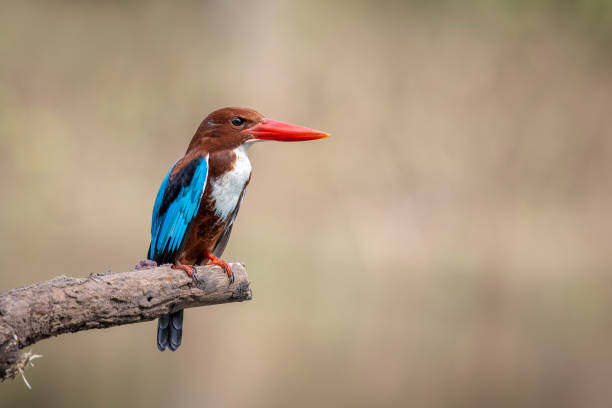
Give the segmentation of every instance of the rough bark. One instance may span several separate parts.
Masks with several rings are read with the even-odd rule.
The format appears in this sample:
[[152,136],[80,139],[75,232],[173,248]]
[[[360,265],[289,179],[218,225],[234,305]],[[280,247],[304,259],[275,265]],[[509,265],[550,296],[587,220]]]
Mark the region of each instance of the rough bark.
[[230,285],[226,274],[217,266],[198,267],[196,272],[197,282],[190,278],[183,271],[171,269],[169,265],[129,272],[98,274],[83,278],[60,276],[47,281],[8,291],[0,294],[0,381],[20,374],[36,355],[20,350],[43,339],[65,333],[147,321],[155,319],[170,312],[186,308],[215,304],[251,300],[252,293],[244,265],[234,262],[231,266],[236,280]]

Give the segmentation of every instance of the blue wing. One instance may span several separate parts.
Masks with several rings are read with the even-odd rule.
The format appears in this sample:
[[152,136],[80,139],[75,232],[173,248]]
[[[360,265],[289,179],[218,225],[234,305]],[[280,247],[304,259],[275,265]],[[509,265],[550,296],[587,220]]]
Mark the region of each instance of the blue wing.
[[154,205],[151,228],[151,242],[148,257],[160,264],[173,262],[188,234],[190,224],[197,213],[200,205],[206,183],[208,171],[208,156],[192,160],[171,178],[170,176],[174,168],[176,162],[162,183],[158,192]]

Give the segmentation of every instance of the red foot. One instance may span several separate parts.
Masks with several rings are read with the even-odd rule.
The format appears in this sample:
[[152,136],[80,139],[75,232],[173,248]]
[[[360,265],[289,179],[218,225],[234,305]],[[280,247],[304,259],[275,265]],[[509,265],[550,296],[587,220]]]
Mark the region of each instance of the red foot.
[[221,259],[216,257],[213,254],[207,253],[204,256],[210,260],[206,265],[216,265],[221,266],[225,272],[226,272],[230,282],[230,284],[234,282],[234,275],[229,264]]
[[197,279],[195,275],[195,268],[192,266],[182,264],[180,261],[176,260],[171,268],[176,269],[180,269],[186,272],[188,276],[197,281]]

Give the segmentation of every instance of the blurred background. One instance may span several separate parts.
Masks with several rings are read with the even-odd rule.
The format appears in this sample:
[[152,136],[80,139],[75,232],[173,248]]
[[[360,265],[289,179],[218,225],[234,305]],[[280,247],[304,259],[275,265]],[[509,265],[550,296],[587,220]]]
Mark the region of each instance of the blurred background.
[[183,345],[177,353],[158,353],[154,342],[156,322],[65,335],[33,345],[32,350],[45,356],[26,372],[32,392],[18,379],[0,385],[0,405],[7,407],[199,407],[422,406],[433,407],[516,406],[607,407],[612,399],[612,72],[612,3],[605,0],[386,2],[269,1],[111,2],[2,2],[0,50],[0,291],[61,275],[83,276],[94,272],[130,270],[148,249],[151,210],[159,184],[208,112],[227,105],[252,107],[269,117],[331,132],[330,139],[302,144],[266,143],[251,149],[254,173],[225,258],[246,263],[255,298],[250,302],[193,309],[186,312]]

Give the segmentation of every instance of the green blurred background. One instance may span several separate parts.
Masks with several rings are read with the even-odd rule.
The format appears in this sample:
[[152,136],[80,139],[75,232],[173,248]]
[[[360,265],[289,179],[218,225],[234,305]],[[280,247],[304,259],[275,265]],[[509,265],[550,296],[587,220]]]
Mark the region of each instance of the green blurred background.
[[608,1],[447,1],[443,2],[289,1],[181,2],[1,2],[0,19],[0,291],[65,274],[79,277],[95,272],[128,270],[146,254],[153,201],[162,178],[184,150],[202,118],[213,109],[229,105],[252,107],[270,117],[329,131],[331,139],[303,144],[266,143],[251,149],[254,173],[225,258],[246,263],[255,293],[252,302],[193,309],[186,312],[184,344],[178,353],[156,352],[154,322],[60,336],[31,347],[45,357],[25,373],[34,389],[29,392],[20,379],[0,385],[1,407],[216,407],[405,406],[450,407],[607,407],[612,399],[612,38],[612,4]]

